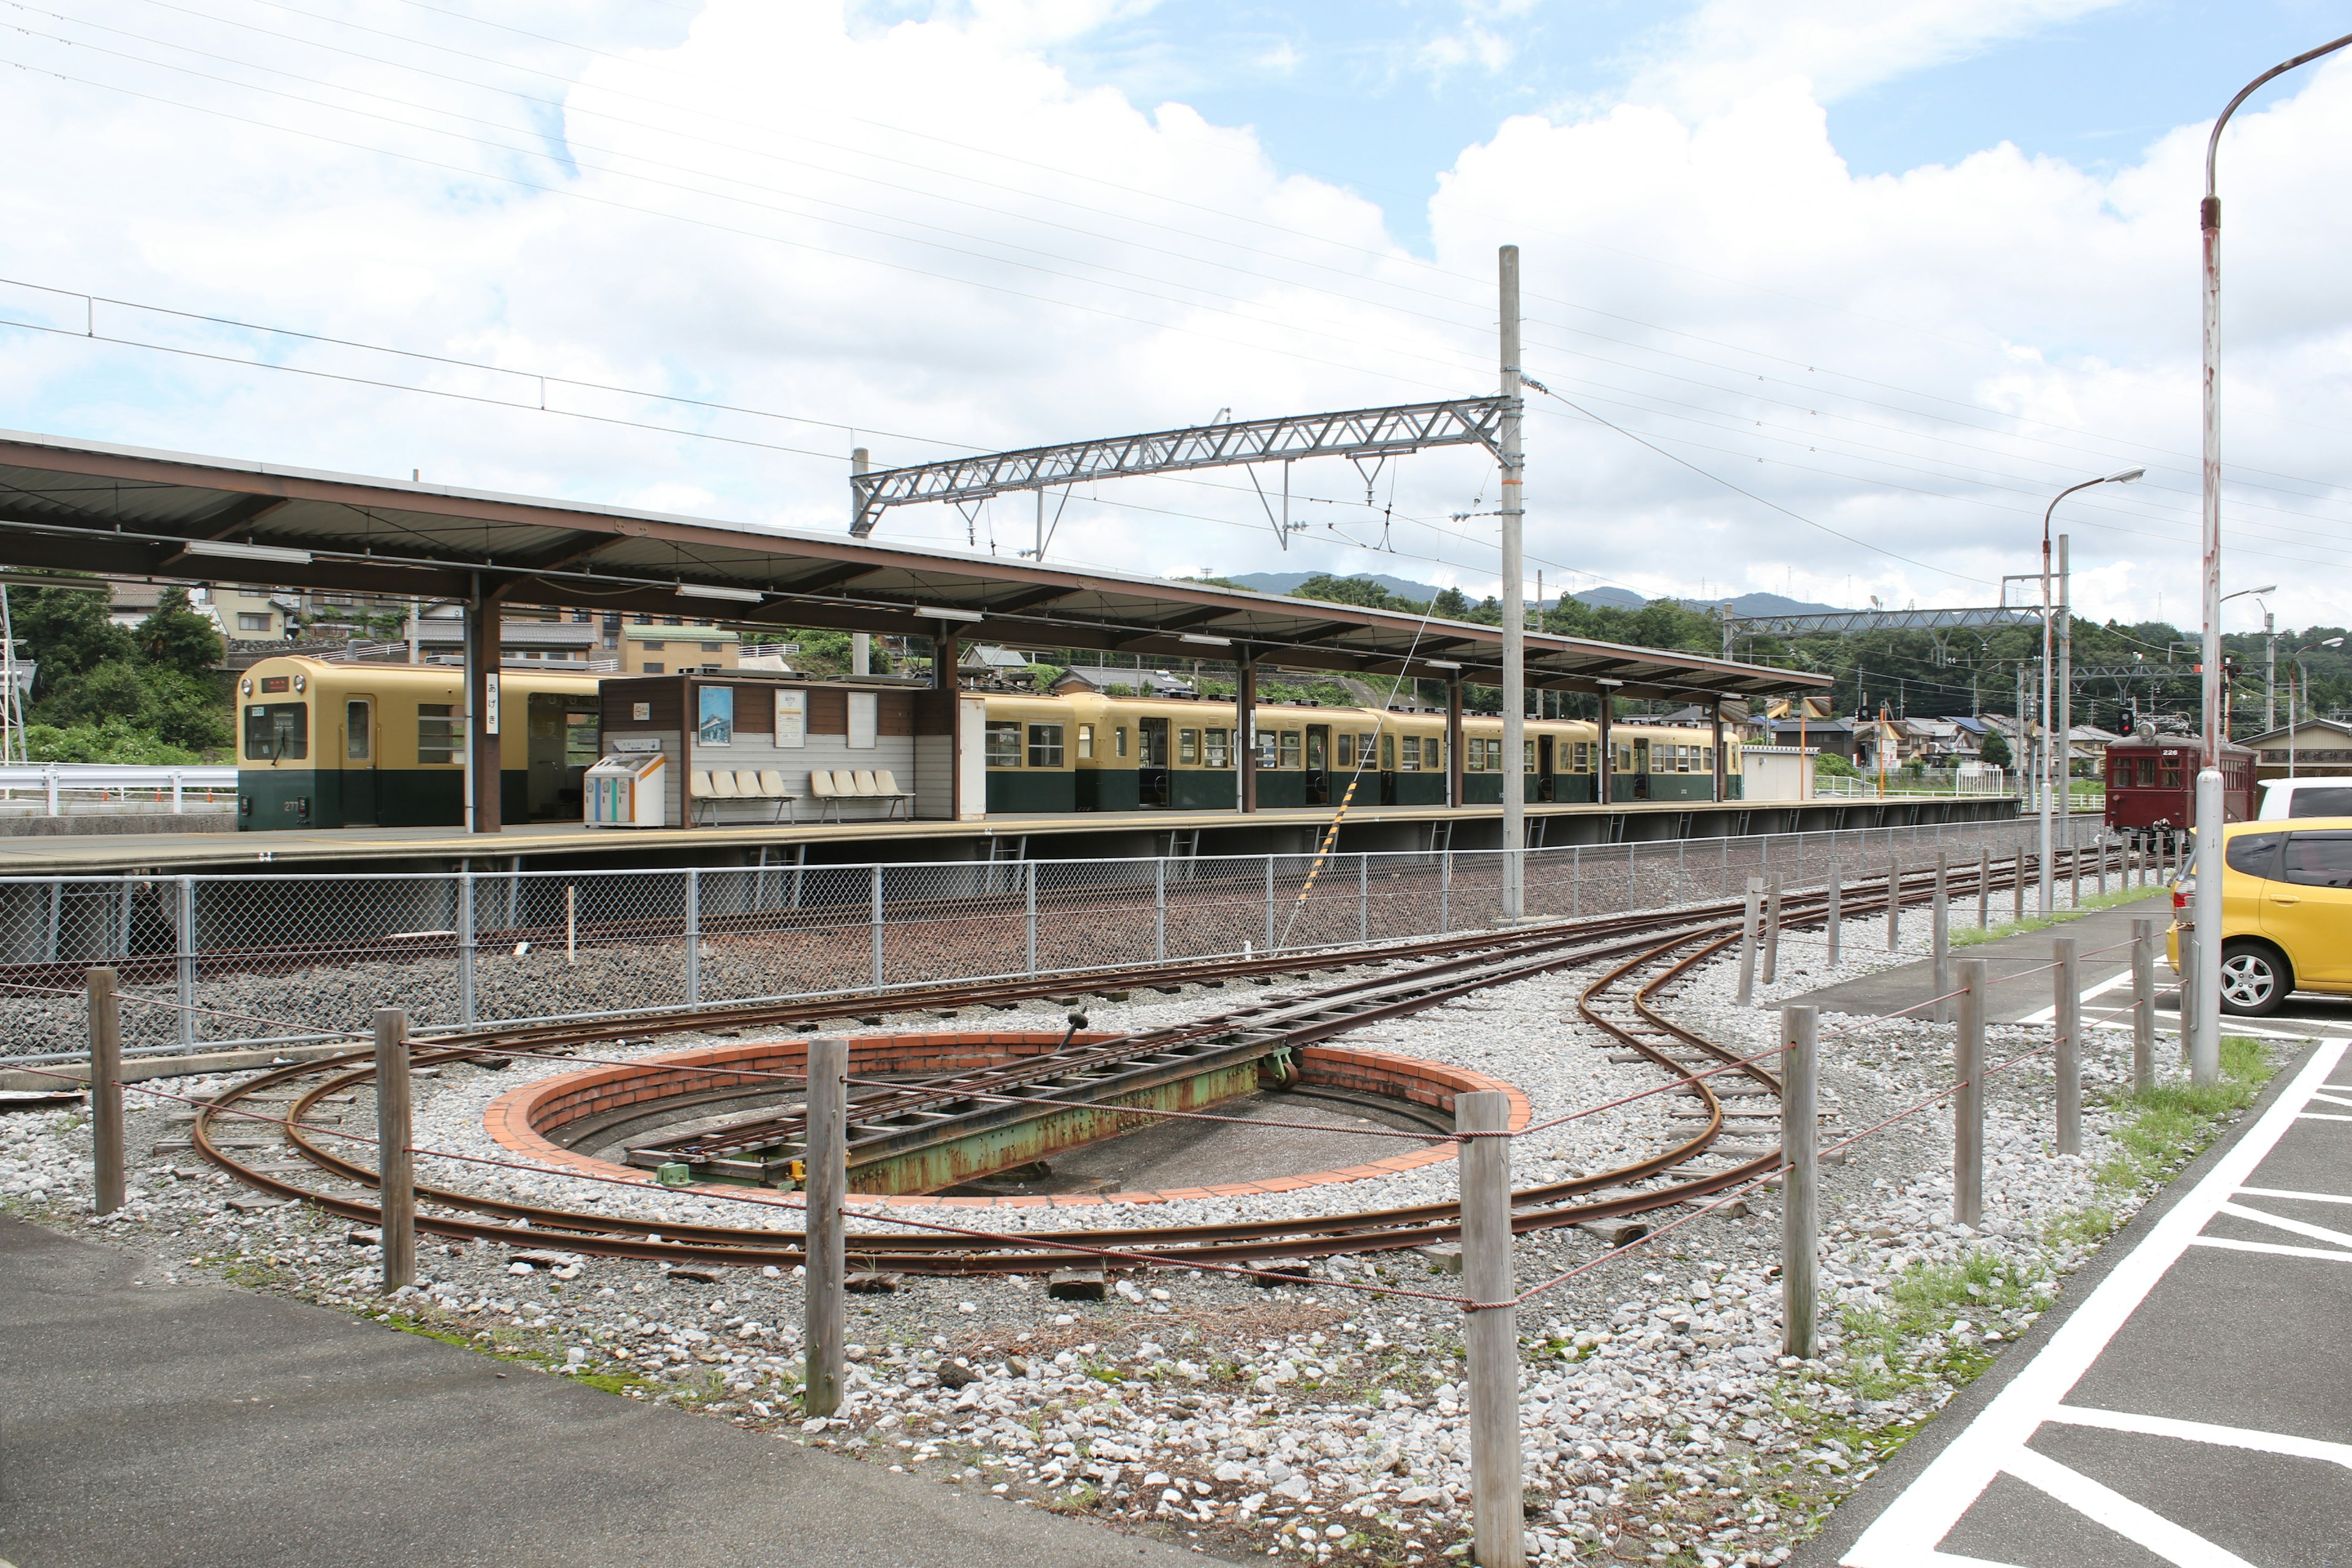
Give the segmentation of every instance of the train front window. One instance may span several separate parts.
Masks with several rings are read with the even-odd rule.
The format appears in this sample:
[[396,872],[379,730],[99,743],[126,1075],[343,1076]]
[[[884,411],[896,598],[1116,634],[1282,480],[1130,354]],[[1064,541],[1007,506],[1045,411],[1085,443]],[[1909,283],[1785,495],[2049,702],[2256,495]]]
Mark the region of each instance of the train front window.
[[1063,765],[1064,740],[1064,727],[1059,724],[1031,723],[1028,728],[1028,766],[1034,768],[1058,768]]
[[1016,768],[1020,766],[1021,726],[1015,722],[990,722],[986,725],[985,737],[986,766],[993,768]]
[[461,720],[457,716],[454,703],[419,704],[417,725],[417,746],[419,765],[447,764],[459,761],[462,751]]
[[246,755],[249,761],[300,760],[308,756],[308,708],[303,702],[247,705],[246,711]]
[[2142,787],[2154,787],[2156,781],[2156,763],[2152,757],[2143,757],[2137,760],[2137,783]]

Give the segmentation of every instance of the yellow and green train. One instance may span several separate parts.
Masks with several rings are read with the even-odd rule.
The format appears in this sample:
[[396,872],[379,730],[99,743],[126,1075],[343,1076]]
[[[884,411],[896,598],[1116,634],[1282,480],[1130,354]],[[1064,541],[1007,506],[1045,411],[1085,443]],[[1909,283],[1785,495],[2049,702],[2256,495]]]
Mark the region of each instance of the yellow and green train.
[[[464,820],[466,730],[462,668],[451,666],[335,663],[288,655],[261,660],[240,676],[237,688],[238,825],[241,829],[457,826]],[[600,756],[599,676],[508,669],[500,678],[501,816],[507,822],[581,820],[583,773]]]

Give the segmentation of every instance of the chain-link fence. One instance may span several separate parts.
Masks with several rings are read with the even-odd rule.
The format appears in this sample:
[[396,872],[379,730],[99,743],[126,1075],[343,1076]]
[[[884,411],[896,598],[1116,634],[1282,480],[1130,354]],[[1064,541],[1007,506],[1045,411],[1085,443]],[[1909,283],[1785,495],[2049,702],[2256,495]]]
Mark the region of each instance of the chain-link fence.
[[[84,1049],[83,971],[110,964],[121,977],[126,1048],[134,1052],[290,1041],[365,1029],[376,1006],[398,1003],[423,1029],[573,1017],[1430,937],[1494,926],[1502,918],[1506,856],[1496,850],[734,868],[679,870],[0,879],[0,1056],[32,1060]],[[1738,899],[1749,875],[1779,875],[1790,888],[1822,885],[1835,865],[1848,879],[1884,876],[1890,858],[1916,866],[1941,850],[1958,861],[2032,848],[2036,825],[2010,821],[1550,847],[1522,851],[1523,908],[1530,920],[1588,917]],[[2068,843],[2091,841],[2101,827],[2080,816],[2059,826]]]

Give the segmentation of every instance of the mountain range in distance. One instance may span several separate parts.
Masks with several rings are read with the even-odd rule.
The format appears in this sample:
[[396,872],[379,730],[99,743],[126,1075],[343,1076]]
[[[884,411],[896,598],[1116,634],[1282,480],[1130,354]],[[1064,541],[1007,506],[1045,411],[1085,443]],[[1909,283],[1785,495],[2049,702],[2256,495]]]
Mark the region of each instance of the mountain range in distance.
[[[1736,616],[1835,613],[1839,606],[1799,601],[1765,591],[1736,595],[1728,601]],[[1298,573],[1255,573],[1235,575],[1227,580],[1256,592],[1285,595],[1320,574]],[[1438,586],[1381,574],[1360,573],[1348,574],[1351,580],[1368,581],[1401,597],[1427,603],[1440,592]],[[1622,588],[1602,586],[1575,593],[1569,596],[1589,606],[1638,610],[1651,601]],[[1716,610],[1724,601],[1685,599],[1679,601],[1685,607],[1702,612]],[[1558,599],[1546,599],[1547,608]]]

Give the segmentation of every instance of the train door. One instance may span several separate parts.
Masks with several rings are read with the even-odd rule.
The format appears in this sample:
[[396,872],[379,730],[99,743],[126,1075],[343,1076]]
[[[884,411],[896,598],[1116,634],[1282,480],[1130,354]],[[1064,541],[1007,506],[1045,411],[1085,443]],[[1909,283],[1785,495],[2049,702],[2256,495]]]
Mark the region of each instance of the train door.
[[526,819],[548,820],[562,817],[565,766],[566,714],[562,695],[533,692],[528,700],[526,721],[527,771]]
[[1331,802],[1329,772],[1330,730],[1328,725],[1309,725],[1306,729],[1305,774],[1306,804],[1312,805],[1328,805]]
[[378,818],[378,746],[374,722],[377,702],[372,695],[349,696],[344,703],[341,826],[376,826]]
[[1633,787],[1635,799],[1646,799],[1650,797],[1650,742],[1647,737],[1636,737],[1633,743]]
[[1552,802],[1556,797],[1554,774],[1555,760],[1555,738],[1548,733],[1537,736],[1537,750],[1536,798],[1541,802]]
[[1138,720],[1139,758],[1138,779],[1139,803],[1145,807],[1165,807],[1171,805],[1170,752],[1170,719],[1144,717]]

